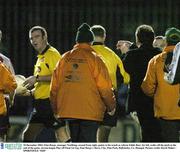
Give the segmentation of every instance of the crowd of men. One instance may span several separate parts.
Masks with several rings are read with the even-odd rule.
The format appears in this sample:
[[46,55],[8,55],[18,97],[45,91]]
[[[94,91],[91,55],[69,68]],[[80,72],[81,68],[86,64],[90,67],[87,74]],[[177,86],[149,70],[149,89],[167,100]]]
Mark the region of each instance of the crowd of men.
[[[141,128],[141,142],[179,142],[180,120],[180,86],[178,82],[178,70],[173,70],[178,68],[179,61],[177,57],[180,51],[178,42],[180,42],[180,30],[173,27],[166,30],[164,36],[159,36],[155,37],[155,33],[153,29],[150,25],[142,25],[138,26],[135,32],[135,36],[136,42],[131,42],[127,40],[121,40],[117,42],[117,47],[122,53],[121,58],[112,50],[105,45],[106,35],[106,31],[104,27],[100,25],[93,25],[91,28],[87,23],[83,23],[78,29],[76,35],[75,44],[72,49],[68,51],[61,56],[58,50],[49,44],[48,39],[48,35],[45,28],[40,26],[35,26],[30,29],[29,34],[30,43],[37,52],[37,60],[34,67],[34,73],[25,80],[22,85],[26,89],[18,90],[18,96],[33,96],[33,110],[30,115],[28,123],[22,134],[22,142],[34,142],[36,137],[43,128],[53,128],[55,132],[57,142],[108,142],[109,135],[112,127],[117,126],[117,121],[121,114],[122,106],[128,105],[127,110],[125,114],[136,112]],[[6,141],[6,136],[10,126],[9,121],[8,111],[11,105],[12,107],[17,85],[13,68],[9,59],[0,53],[0,73],[1,77],[0,86],[0,141]],[[170,84],[175,79],[176,83]]]

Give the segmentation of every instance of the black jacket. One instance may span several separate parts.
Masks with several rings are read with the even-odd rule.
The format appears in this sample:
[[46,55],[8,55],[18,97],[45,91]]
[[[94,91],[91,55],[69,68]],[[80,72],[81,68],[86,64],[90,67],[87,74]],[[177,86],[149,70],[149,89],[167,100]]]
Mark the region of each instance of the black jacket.
[[153,114],[153,99],[147,96],[142,92],[141,88],[141,84],[145,76],[149,60],[154,56],[160,53],[161,53],[159,49],[155,48],[153,48],[152,44],[151,46],[145,45],[143,45],[139,48],[128,51],[123,61],[125,70],[130,74],[130,91],[128,104],[128,108],[129,112],[134,111],[136,111],[143,114],[145,116],[152,116]]

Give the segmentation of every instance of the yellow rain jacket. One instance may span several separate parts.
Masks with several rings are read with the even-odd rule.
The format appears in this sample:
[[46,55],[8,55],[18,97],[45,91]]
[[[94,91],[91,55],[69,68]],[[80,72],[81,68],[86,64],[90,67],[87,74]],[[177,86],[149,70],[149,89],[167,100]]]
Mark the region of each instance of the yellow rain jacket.
[[126,73],[125,69],[124,71],[124,67],[122,62],[120,58],[109,48],[103,45],[93,45],[92,47],[99,56],[100,54],[100,56],[103,60],[107,68],[112,81],[113,88],[117,89],[117,85],[116,74],[117,68],[118,66],[120,70],[120,74],[121,74],[123,78],[123,81],[125,84],[129,83],[130,79],[130,77],[128,73]]
[[[40,54],[38,54],[38,58],[36,62],[36,64],[34,68],[34,75],[37,76],[37,75],[41,76],[45,76],[52,75],[53,72],[57,63],[60,59],[61,57],[60,53],[53,47],[48,45],[44,53]],[[36,82],[35,85],[34,98],[37,99],[44,99],[49,98],[50,94],[50,82]]]

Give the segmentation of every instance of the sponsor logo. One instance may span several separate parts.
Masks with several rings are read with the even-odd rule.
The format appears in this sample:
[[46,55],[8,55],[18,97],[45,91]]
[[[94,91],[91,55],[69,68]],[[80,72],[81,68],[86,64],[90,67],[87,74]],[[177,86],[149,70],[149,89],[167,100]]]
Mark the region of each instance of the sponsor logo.
[[14,150],[19,150],[23,148],[23,145],[19,143],[4,143],[4,145],[3,149]]

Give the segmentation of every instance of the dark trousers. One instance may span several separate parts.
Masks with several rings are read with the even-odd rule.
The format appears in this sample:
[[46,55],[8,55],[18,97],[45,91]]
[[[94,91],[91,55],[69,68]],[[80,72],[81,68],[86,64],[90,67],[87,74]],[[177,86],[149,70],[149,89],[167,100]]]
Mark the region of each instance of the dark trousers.
[[141,114],[139,114],[137,113],[138,118],[140,123],[142,134],[142,142],[162,142],[161,131],[161,127],[159,121],[154,117],[148,116],[150,117],[145,117]]
[[96,142],[96,136],[97,130],[99,126],[99,122],[87,120],[81,120],[78,119],[74,120],[68,120],[69,124],[70,134],[72,142]]
[[4,135],[8,133],[7,132],[10,126],[9,119],[9,102],[7,98],[5,98],[7,110],[7,114],[5,115],[0,115],[0,135]]
[[180,140],[179,141],[180,136],[179,138],[180,132],[180,120],[169,120],[159,119],[159,120],[161,127],[162,132],[161,130],[161,132],[163,140],[163,142],[179,142]]

